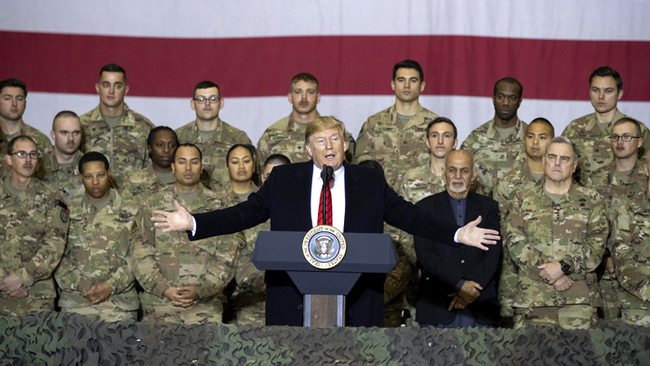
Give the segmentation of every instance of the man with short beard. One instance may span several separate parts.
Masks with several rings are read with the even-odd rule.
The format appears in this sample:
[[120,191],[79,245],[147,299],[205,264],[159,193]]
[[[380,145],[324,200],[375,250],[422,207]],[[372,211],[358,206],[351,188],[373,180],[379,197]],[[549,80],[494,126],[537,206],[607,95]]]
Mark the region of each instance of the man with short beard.
[[471,132],[461,146],[461,149],[472,153],[476,166],[479,185],[477,192],[489,195],[493,187],[499,179],[525,159],[524,136],[527,124],[518,118],[517,113],[522,101],[523,87],[520,82],[510,76],[496,81],[492,98],[495,111],[494,118]]
[[20,316],[33,311],[53,311],[56,294],[52,273],[60,262],[65,246],[68,229],[68,207],[61,199],[59,194],[33,175],[38,161],[38,151],[35,142],[29,136],[19,135],[9,142],[5,159],[6,164],[11,167],[11,172],[0,181],[0,226],[3,232],[3,240],[0,240],[0,316]]
[[[501,250],[501,242],[486,252],[477,249],[451,245],[438,245],[437,241],[415,236],[415,247],[418,262],[422,270],[418,295],[416,321],[422,325],[432,326],[441,328],[476,327],[492,327],[499,321],[499,307],[497,297],[497,269],[499,265]],[[432,212],[442,212],[454,217],[457,225],[462,225],[475,219],[480,216],[484,219],[478,226],[499,231],[499,215],[497,202],[484,196],[469,191],[470,184],[476,177],[473,160],[470,153],[459,150],[450,152],[445,159],[445,171],[446,191],[423,199],[416,205]]]
[[58,113],[54,118],[50,135],[55,144],[52,153],[43,156],[43,161],[45,168],[45,175],[43,180],[53,188],[60,192],[65,202],[69,203],[76,199],[83,197],[84,189],[78,167],[79,162],[83,154],[80,150],[80,146],[82,137],[82,129],[80,120],[76,113],[66,110]]

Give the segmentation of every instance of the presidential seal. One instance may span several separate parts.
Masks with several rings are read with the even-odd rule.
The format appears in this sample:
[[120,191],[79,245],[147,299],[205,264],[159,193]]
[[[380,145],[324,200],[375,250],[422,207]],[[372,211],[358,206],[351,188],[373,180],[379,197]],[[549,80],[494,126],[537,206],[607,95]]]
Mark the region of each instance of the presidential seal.
[[306,234],[303,240],[302,248],[304,257],[313,267],[321,269],[329,269],[334,267],[340,263],[346,254],[347,245],[343,234],[337,229],[331,226],[321,225],[313,228]]

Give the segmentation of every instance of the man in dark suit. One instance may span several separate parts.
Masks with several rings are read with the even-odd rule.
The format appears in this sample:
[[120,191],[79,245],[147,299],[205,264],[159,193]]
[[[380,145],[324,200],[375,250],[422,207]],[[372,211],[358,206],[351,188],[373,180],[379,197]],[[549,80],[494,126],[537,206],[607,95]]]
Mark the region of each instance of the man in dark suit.
[[[418,264],[422,270],[417,303],[416,319],[420,324],[443,328],[486,326],[492,326],[497,323],[499,316],[499,308],[497,296],[497,269],[500,261],[501,247],[500,242],[488,251],[447,242],[450,245],[439,245],[444,238],[433,240],[416,236],[414,241]],[[499,211],[497,202],[487,197],[469,191],[470,184],[476,177],[473,160],[470,153],[462,150],[455,150],[448,154],[445,161],[445,177],[447,190],[419,201],[416,205],[428,211],[440,214],[444,213],[455,218],[457,224],[462,225],[479,217],[485,218],[479,226],[499,231]]]
[[[427,237],[440,236],[450,243],[457,242],[488,249],[481,244],[496,244],[498,232],[477,228],[478,221],[459,228],[447,220],[420,209],[405,201],[389,188],[381,172],[373,169],[345,163],[345,152],[348,146],[343,123],[332,117],[318,117],[308,125],[305,136],[307,151],[312,158],[310,162],[286,165],[275,168],[259,191],[250,195],[247,201],[227,209],[204,214],[191,215],[176,204],[177,212],[172,213],[156,211],[153,220],[166,230],[189,231],[192,240],[240,231],[271,219],[271,231],[307,231],[318,224],[319,198],[323,182],[320,174],[324,165],[333,167],[334,178],[330,185],[332,201],[332,225],[343,232],[383,233],[384,221],[408,232]],[[302,297],[285,272],[266,271],[267,305],[266,325],[292,325],[299,326],[303,324]],[[346,299],[348,306],[348,326],[382,326],[384,321],[383,287],[384,275],[366,275],[361,277]]]

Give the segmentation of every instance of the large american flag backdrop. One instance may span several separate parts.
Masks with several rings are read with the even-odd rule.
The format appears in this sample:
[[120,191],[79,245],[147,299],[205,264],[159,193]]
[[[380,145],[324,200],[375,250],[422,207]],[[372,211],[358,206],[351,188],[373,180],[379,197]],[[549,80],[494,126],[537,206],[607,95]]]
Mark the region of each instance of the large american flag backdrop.
[[588,76],[599,66],[608,65],[620,71],[624,81],[624,96],[619,105],[620,110],[648,124],[650,113],[650,3],[644,0],[484,1],[456,0],[422,1],[357,0],[287,1],[189,1],[171,0],[149,1],[70,1],[4,0],[0,5],[0,79],[16,77],[26,81],[29,92],[24,120],[48,134],[54,114],[66,108],[83,114],[99,104],[94,87],[101,66],[114,61],[126,68],[130,90],[126,100],[130,107],[150,118],[156,125],[181,126],[195,118],[189,104],[194,84],[206,79],[219,83],[225,102],[222,119],[246,131],[255,143],[267,126],[290,113],[291,107],[286,98],[290,77],[299,72],[310,72],[320,80],[322,100],[318,108],[321,114],[339,116],[355,137],[366,117],[393,104],[394,98],[390,85],[393,64],[408,57],[422,63],[426,88],[420,100],[425,107],[458,123],[461,142],[471,130],[494,116],[490,97],[495,80],[510,75],[521,81],[525,89],[519,115],[525,122],[542,115],[553,122],[559,134],[572,119],[594,111],[588,100]]

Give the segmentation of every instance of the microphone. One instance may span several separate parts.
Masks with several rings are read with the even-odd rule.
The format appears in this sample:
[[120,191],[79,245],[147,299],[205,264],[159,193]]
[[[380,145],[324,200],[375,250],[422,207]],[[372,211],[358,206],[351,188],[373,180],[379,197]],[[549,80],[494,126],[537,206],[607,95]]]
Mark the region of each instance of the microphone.
[[333,175],[333,169],[332,167],[327,165],[323,165],[323,169],[321,173],[321,177],[324,185]]
[[327,165],[323,165],[323,168],[321,173],[321,177],[323,181],[323,190],[322,207],[322,211],[323,223],[325,223],[327,215],[326,204],[327,200],[326,193],[327,192],[325,188],[329,181],[333,175],[333,169],[332,167]]

